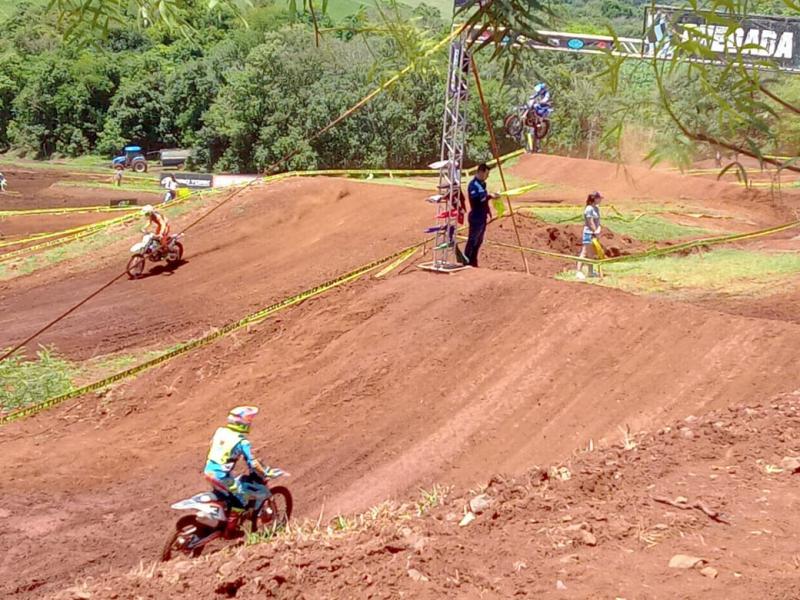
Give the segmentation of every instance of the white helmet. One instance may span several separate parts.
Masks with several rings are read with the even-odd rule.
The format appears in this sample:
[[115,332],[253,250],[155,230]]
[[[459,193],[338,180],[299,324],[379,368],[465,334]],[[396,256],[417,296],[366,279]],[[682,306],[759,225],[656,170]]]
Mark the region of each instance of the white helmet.
[[248,433],[255,417],[259,411],[258,407],[250,406],[240,406],[232,409],[230,411],[227,418],[227,426],[228,428],[241,433]]
[[144,216],[149,216],[154,212],[154,208],[153,206],[148,204],[142,207],[141,212]]

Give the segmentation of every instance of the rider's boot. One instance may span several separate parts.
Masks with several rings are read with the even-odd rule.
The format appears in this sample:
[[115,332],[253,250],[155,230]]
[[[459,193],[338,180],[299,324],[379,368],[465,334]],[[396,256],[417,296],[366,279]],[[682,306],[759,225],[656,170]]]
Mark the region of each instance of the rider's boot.
[[224,534],[225,539],[235,539],[243,537],[245,535],[243,531],[239,529],[239,522],[244,510],[233,508],[231,508],[228,515],[226,526]]

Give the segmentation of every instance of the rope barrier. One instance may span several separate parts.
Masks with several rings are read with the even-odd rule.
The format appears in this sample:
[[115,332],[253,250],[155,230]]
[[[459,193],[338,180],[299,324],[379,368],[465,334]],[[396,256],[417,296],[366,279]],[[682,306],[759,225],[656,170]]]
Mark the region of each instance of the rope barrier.
[[[597,266],[621,262],[634,261],[657,256],[661,256],[693,249],[699,247],[716,245],[764,237],[800,226],[800,219],[785,224],[757,231],[698,239],[675,245],[662,248],[657,248],[639,253],[601,259],[581,258],[577,256],[527,247],[498,241],[486,240],[486,244],[522,251],[550,258],[573,262],[580,262]],[[458,236],[463,240],[465,236]]]
[[71,314],[80,307],[112,285],[127,273],[123,271],[101,287],[59,316],[30,336],[0,356],[0,361],[4,360],[12,355],[31,341]]
[[[322,294],[356,279],[376,269],[387,262],[400,258],[405,258],[425,243],[423,241],[366,264],[351,271],[307,290],[274,303],[235,322],[230,323],[207,335],[185,343],[150,360],[97,381],[25,408],[0,416],[0,425],[4,425],[16,420],[33,415],[66,401],[106,387],[118,381],[131,377],[186,353],[209,344],[247,326],[256,324],[271,316],[292,306]],[[94,295],[100,292],[102,287]],[[113,281],[105,286],[111,285]]]

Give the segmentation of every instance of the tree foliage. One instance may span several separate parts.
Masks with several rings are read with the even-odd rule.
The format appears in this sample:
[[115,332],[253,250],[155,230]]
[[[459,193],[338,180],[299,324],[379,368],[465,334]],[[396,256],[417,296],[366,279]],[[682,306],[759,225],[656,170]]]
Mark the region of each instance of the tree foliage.
[[[423,5],[411,11],[393,0],[382,0],[334,23],[322,1],[267,0],[216,2],[210,0],[118,1],[61,0],[53,2],[60,14],[22,3],[7,21],[0,45],[0,150],[12,147],[38,157],[89,152],[113,153],[132,141],[150,150],[173,146],[192,147],[200,164],[210,169],[249,171],[264,169],[292,151],[291,168],[419,166],[437,157],[447,53],[429,50],[451,30],[436,11]],[[535,38],[539,29],[611,30],[629,36],[642,29],[639,0],[559,0],[545,4],[537,0],[469,0],[455,19],[495,34],[474,48],[496,127],[500,131],[504,113],[527,96],[535,81],[546,81],[553,92],[556,111],[545,149],[591,157],[617,158],[631,130],[642,131],[655,149],[650,158],[687,164],[720,146],[766,158],[766,154],[796,154],[798,87],[796,79],[760,72],[735,59],[728,68],[673,59],[649,62],[531,51],[506,44],[501,33],[509,29]],[[408,63],[417,67],[389,90],[319,137],[315,133]],[[476,97],[470,98],[469,160],[488,158],[488,139]],[[763,12],[776,12],[776,2],[788,14],[798,14],[790,0],[761,0]],[[720,10],[741,5],[718,1]],[[92,6],[101,6],[101,16],[94,19]],[[508,150],[512,140],[500,137]]]

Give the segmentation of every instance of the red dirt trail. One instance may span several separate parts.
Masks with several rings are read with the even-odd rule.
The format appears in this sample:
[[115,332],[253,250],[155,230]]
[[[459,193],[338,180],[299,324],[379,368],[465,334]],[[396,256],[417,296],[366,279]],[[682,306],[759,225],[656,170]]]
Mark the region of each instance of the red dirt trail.
[[[430,224],[432,209],[424,201],[424,191],[325,179],[282,182],[263,189],[251,189],[188,232],[184,242],[186,263],[170,273],[155,266],[156,275],[136,281],[121,280],[75,315],[63,321],[39,339],[38,343],[55,345],[65,355],[79,359],[146,346],[167,346],[192,338],[302,290],[421,240],[424,228]],[[0,348],[21,340],[125,270],[129,247],[141,237],[137,235],[118,241],[87,262],[85,258],[0,284]],[[179,217],[172,226],[176,232],[195,218],[196,214]]]
[[[172,520],[167,504],[204,487],[200,473],[208,439],[230,403],[256,402],[265,409],[253,438],[267,461],[290,469],[300,514],[311,515],[363,509],[389,497],[401,497],[437,482],[469,486],[497,471],[515,472],[561,457],[593,440],[619,438],[619,426],[639,430],[674,417],[800,387],[794,356],[800,327],[728,315],[516,274],[481,269],[450,278],[416,272],[384,282],[363,282],[307,304],[281,318],[151,372],[100,397],[94,395],[0,430],[0,468],[8,473],[0,508],[13,525],[0,534],[3,559],[0,575],[8,593],[42,593],[78,573],[95,574],[110,567],[125,568],[154,555]],[[41,547],[43,537],[63,550],[57,563]]]
[[[210,436],[231,404],[255,403],[264,409],[251,438],[265,462],[287,468],[300,517],[363,510],[388,498],[405,499],[436,483],[468,488],[499,472],[522,476],[531,466],[565,459],[576,449],[620,440],[620,428],[655,429],[675,419],[763,399],[800,388],[796,357],[800,324],[723,313],[716,310],[492,269],[467,270],[454,276],[436,276],[410,267],[386,280],[366,279],[305,303],[270,320],[114,387],[0,428],[0,469],[5,473],[0,500],[0,597],[49,597],[78,578],[117,575],[154,558],[174,519],[168,504],[204,488],[201,471]],[[421,239],[432,212],[421,191],[328,179],[290,181],[250,192],[189,232],[186,263],[174,271],[116,285],[41,338],[72,358],[166,345],[189,338]],[[121,271],[131,239],[120,239],[88,260],[72,261],[0,284],[0,347],[14,343]],[[612,499],[614,513],[636,526],[636,516],[626,514],[628,496],[641,501],[642,489],[664,473],[655,468],[629,486],[613,484],[615,497],[573,494],[552,500],[559,510],[575,504],[585,513]],[[306,590],[290,587],[284,597],[360,595],[328,580]],[[526,237],[566,252],[573,243],[566,229],[552,240],[545,228],[523,227]],[[754,200],[743,209],[759,222],[776,223],[783,209]],[[516,593],[484,582],[494,577],[481,572],[482,583],[461,595]],[[518,269],[515,252],[499,257],[487,252],[485,266]],[[518,525],[531,545],[539,542],[541,525]],[[486,531],[489,548],[501,548],[502,530]],[[617,571],[634,571],[623,553],[611,563]],[[597,482],[618,480],[602,460]],[[156,588],[143,590],[143,598],[166,598],[173,594]],[[502,221],[491,234],[506,239],[512,234]],[[676,446],[667,465],[681,463],[683,446]],[[721,447],[710,444],[702,450],[717,461]],[[612,550],[592,550],[600,567]],[[673,468],[670,492],[680,491],[678,471]],[[548,275],[553,267],[539,260],[534,272]],[[591,587],[576,586],[576,597],[590,597]],[[438,596],[460,593],[434,588]],[[656,454],[640,459],[654,465]]]

